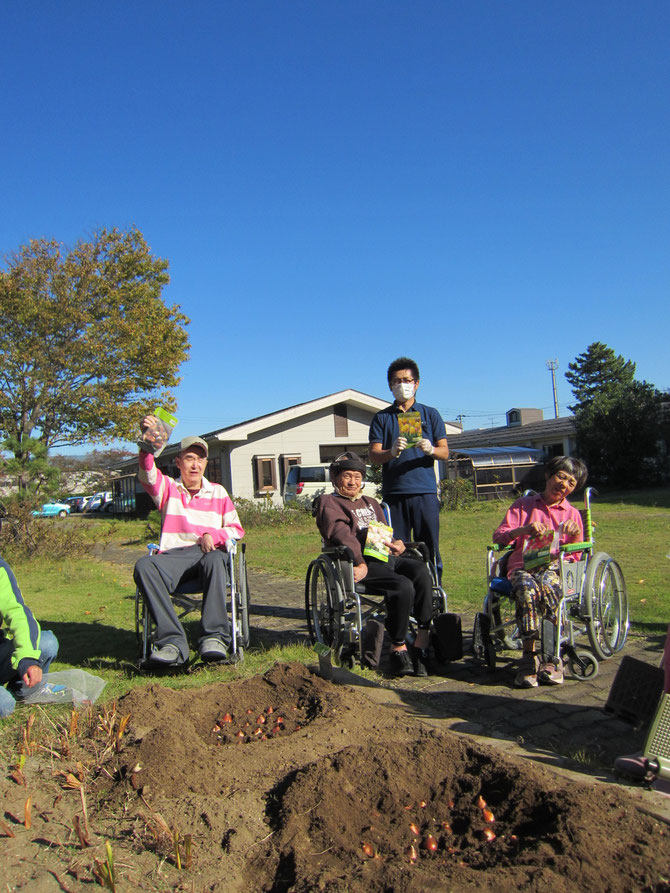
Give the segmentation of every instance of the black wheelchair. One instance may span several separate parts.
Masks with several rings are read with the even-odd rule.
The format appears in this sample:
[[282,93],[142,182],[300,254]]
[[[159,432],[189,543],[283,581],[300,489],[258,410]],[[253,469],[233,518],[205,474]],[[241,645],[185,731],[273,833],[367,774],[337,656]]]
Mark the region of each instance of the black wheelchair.
[[[383,621],[386,615],[386,608],[383,594],[375,593],[371,583],[368,588],[365,580],[354,584],[353,567],[353,553],[347,547],[324,547],[320,555],[309,564],[305,584],[305,605],[307,624],[311,642],[321,644],[331,648],[335,660],[343,666],[353,667],[356,662],[365,664],[364,631],[369,620]],[[404,556],[420,560],[427,564],[432,579],[433,607],[433,618],[447,614],[447,596],[439,582],[434,564],[430,559],[427,547],[422,543],[406,543]],[[410,629],[415,623],[410,618]]]
[[[235,543],[230,552],[226,552],[228,561],[227,566],[228,612],[231,631],[230,658],[236,662],[243,659],[245,650],[249,644],[249,621],[250,605],[246,559],[246,543]],[[139,668],[144,669],[149,665],[156,668],[148,659],[155,642],[155,624],[144,593],[137,586],[135,596],[135,628],[139,651]],[[202,591],[198,578],[184,580],[170,596],[180,621],[192,612],[202,610]],[[147,545],[150,554],[157,552],[159,547],[154,543]]]
[[[591,497],[596,491],[591,487],[585,489],[582,517],[586,541],[561,546],[559,558],[562,592],[557,611],[557,623],[543,620],[541,642],[543,660],[548,661],[561,657],[567,665],[573,678],[580,681],[588,681],[597,675],[600,661],[609,659],[624,647],[629,627],[627,591],[622,571],[617,562],[606,553],[595,551],[591,510]],[[515,605],[510,582],[506,576],[506,564],[515,545],[502,548],[494,544],[487,547],[487,591],[481,612],[476,615],[473,633],[473,650],[476,657],[485,662],[490,670],[495,669],[498,653],[502,651],[520,649],[522,645],[515,618]],[[584,650],[578,642],[588,637],[591,651]],[[578,552],[582,553],[578,561],[567,561],[568,556]]]

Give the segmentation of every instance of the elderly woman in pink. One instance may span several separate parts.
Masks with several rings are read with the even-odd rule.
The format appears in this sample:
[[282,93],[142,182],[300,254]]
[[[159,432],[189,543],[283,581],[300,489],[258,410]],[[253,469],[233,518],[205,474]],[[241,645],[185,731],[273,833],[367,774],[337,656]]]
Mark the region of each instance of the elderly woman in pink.
[[[581,460],[560,455],[551,459],[545,466],[546,485],[543,492],[522,497],[514,502],[493,535],[494,542],[502,546],[515,545],[506,567],[516,604],[516,620],[523,642],[523,653],[514,685],[523,688],[535,687],[540,683],[552,685],[563,683],[563,669],[561,661],[541,663],[535,649],[539,638],[540,616],[556,621],[556,611],[562,592],[559,561],[549,553],[545,559],[537,556],[536,547],[545,548],[553,542],[564,543],[583,541],[583,524],[579,511],[569,503],[567,498],[574,490],[583,488],[587,477],[587,468]],[[579,555],[573,555],[569,560],[575,560]]]

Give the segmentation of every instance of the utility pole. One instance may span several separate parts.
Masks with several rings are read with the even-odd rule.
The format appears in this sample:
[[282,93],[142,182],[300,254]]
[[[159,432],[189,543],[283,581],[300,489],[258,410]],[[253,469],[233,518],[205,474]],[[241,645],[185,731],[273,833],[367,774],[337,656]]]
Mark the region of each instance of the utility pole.
[[553,396],[555,419],[559,417],[559,410],[557,394],[556,379],[555,372],[558,367],[558,361],[555,359],[546,362],[547,368],[551,371]]

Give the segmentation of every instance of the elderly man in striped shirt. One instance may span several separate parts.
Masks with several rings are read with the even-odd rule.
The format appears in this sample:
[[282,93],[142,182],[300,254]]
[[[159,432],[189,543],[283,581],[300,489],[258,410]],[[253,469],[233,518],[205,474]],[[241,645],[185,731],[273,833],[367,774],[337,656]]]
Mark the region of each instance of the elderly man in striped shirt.
[[[203,605],[198,648],[203,661],[218,661],[227,659],[231,637],[226,605],[227,562],[224,552],[244,534],[237,512],[226,490],[220,485],[209,482],[204,476],[208,455],[208,444],[201,437],[187,437],[182,440],[176,462],[180,475],[175,481],[156,467],[153,455],[139,450],[139,479],[142,486],[152,498],[163,517],[159,553],[141,558],[136,564],[133,578],[146,596],[156,625],[155,645],[149,657],[154,663],[173,666],[185,663],[190,655],[185,631],[178,618],[170,596],[180,582],[197,578],[203,587]],[[140,424],[143,432],[157,421],[148,415]]]

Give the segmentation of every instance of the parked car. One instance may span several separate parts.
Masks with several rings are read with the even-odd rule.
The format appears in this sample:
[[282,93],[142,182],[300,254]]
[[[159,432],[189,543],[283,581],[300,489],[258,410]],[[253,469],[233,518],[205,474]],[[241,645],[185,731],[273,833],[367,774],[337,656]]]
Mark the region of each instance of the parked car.
[[88,500],[92,498],[91,496],[76,495],[78,496],[69,496],[62,501],[69,505],[72,513],[82,512],[84,507]]
[[53,502],[44,504],[40,510],[34,510],[31,515],[38,517],[54,517],[52,516],[64,517],[70,514],[70,505],[66,503]]
[[92,512],[111,511],[113,508],[112,495],[111,491],[100,491],[92,496],[86,503],[82,511],[88,513]]
[[[332,492],[332,485],[330,481],[328,465],[318,466],[308,466],[297,465],[289,467],[282,495],[285,504],[296,501],[299,497],[313,499],[322,494]],[[375,487],[374,483],[367,481],[367,476],[364,491],[369,496],[375,496]]]

